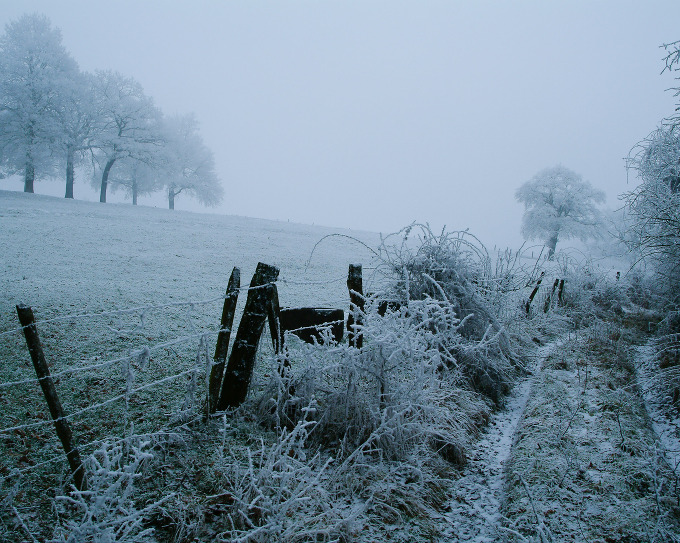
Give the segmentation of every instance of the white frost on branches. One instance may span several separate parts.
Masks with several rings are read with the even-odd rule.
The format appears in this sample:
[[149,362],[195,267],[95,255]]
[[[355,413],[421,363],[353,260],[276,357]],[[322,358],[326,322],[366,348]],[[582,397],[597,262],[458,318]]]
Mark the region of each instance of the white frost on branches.
[[602,213],[597,205],[605,201],[605,196],[603,192],[594,188],[589,182],[583,180],[581,176],[565,167],[560,165],[540,171],[516,191],[516,199],[525,205],[525,212],[522,223],[522,234],[528,239],[538,239],[544,241],[549,250],[548,258],[552,258],[558,241],[565,238],[577,238],[585,241],[599,236],[603,221]]
[[[142,465],[154,457],[148,452],[151,442],[134,439],[127,442],[105,443],[89,457],[87,464],[89,491],[75,491],[56,497],[55,504],[59,522],[56,528],[51,543],[75,543],[152,542],[153,528],[144,528],[144,520],[160,505],[175,495],[170,493],[140,509],[135,504],[135,482],[141,475]],[[124,452],[129,448],[129,453]]]

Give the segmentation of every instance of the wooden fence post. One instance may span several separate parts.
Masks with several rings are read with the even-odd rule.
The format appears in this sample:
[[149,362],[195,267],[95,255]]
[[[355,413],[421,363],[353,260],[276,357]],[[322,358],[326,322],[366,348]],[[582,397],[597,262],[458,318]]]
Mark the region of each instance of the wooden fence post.
[[530,308],[531,304],[537,293],[540,287],[540,285],[545,274],[544,270],[540,275],[535,287],[531,293],[529,298],[525,305],[525,310],[527,315],[531,314],[530,313]]
[[218,411],[231,407],[237,407],[245,400],[252,375],[258,345],[267,317],[271,293],[270,285],[278,278],[279,268],[258,262],[256,271],[251,281],[245,308],[228,362],[217,407]]
[[57,434],[64,448],[71,471],[73,475],[76,488],[81,491],[87,490],[87,481],[78,449],[74,446],[72,432],[59,399],[45,359],[31,307],[21,304],[16,306],[17,313],[22,326],[30,355],[41,387],[49,408]]
[[363,337],[360,328],[363,323],[363,317],[365,302],[362,285],[362,266],[359,264],[350,264],[349,269],[347,283],[350,299],[350,309],[348,314],[347,323],[348,337],[349,345],[357,348],[361,348],[363,344]]
[[559,279],[555,279],[552,289],[550,293],[547,297],[545,301],[544,308],[544,313],[547,313],[550,308],[553,297],[559,283]]
[[224,368],[227,356],[230,338],[237,303],[240,284],[240,268],[234,267],[231,274],[226,291],[221,320],[220,329],[217,340],[214,358],[214,363],[211,369],[209,384],[208,405],[209,413],[214,413],[216,410],[224,372]]
[[280,322],[280,307],[278,294],[278,290],[275,284],[271,284],[269,288],[269,302],[267,305],[267,314],[272,344],[274,350],[277,355],[282,351],[282,334]]

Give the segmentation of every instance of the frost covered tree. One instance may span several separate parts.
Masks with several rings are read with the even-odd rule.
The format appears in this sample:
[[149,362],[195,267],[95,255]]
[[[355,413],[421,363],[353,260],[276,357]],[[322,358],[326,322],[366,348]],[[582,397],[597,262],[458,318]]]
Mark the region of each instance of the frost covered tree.
[[51,23],[45,16],[35,14],[23,16],[7,25],[0,41],[0,158],[6,174],[24,174],[24,192],[33,192],[35,178],[53,173],[56,166],[55,160],[61,140],[61,129],[59,112],[63,110],[65,97],[69,94],[74,79],[78,73],[77,64],[63,46],[60,30],[51,27]]
[[[680,303],[680,206],[680,118],[679,103],[675,113],[664,120],[662,124],[634,147],[629,155],[627,165],[630,170],[634,171],[641,182],[638,187],[624,195],[630,219],[631,231],[628,237],[629,244],[657,273],[665,302],[676,308]],[[667,52],[664,71],[673,72],[680,70],[680,40],[663,46]],[[673,87],[674,95],[680,97],[680,87]]]
[[98,121],[97,135],[93,144],[96,149],[95,158],[101,170],[101,179],[98,183],[100,190],[100,202],[106,202],[108,179],[112,169],[119,160],[127,158],[153,165],[159,165],[164,142],[160,132],[161,112],[155,106],[152,99],[145,94],[140,84],[132,78],[110,71],[101,71],[96,73],[95,97],[96,103],[96,113]]
[[584,241],[599,236],[603,221],[602,214],[597,204],[604,202],[605,196],[603,192],[596,189],[578,174],[562,166],[558,165],[541,171],[519,188],[515,195],[517,200],[525,205],[525,210],[522,223],[522,233],[526,239],[541,239],[549,249],[548,258],[552,258],[559,240],[565,238],[577,238]]
[[666,125],[656,130],[638,145],[636,153],[629,158],[628,167],[636,171],[638,177],[642,182],[637,188],[625,195],[630,221],[631,232],[628,237],[629,244],[651,263],[659,275],[668,300],[676,304],[680,303],[677,292],[680,281],[680,127],[676,125]]
[[60,161],[65,163],[66,179],[65,198],[73,198],[74,174],[75,166],[85,157],[86,153],[92,149],[100,127],[96,105],[93,98],[95,93],[95,79],[93,75],[86,73],[75,74],[65,89],[64,98],[57,112],[60,129],[58,145],[61,149],[62,157]]
[[[109,176],[108,182],[113,192],[120,189],[125,192],[126,196],[132,198],[132,205],[137,205],[139,196],[146,195],[159,191],[163,188],[163,179],[162,170],[147,163],[131,158],[122,158],[117,162],[116,167]],[[95,176],[100,177],[101,173],[96,169]]]
[[223,189],[215,172],[213,152],[205,145],[198,131],[198,123],[193,115],[171,117],[165,121],[166,161],[164,169],[168,199],[169,209],[174,209],[176,197],[182,193],[188,194],[196,198],[202,205],[213,206],[219,204],[223,197]]

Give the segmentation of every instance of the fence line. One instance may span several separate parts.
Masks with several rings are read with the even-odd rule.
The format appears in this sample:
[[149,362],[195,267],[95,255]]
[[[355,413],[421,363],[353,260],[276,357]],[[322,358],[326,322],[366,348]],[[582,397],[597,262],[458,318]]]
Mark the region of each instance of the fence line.
[[[52,378],[55,378],[69,374],[85,372],[110,366],[120,362],[125,362],[134,357],[135,353],[133,350],[130,354],[118,358],[88,366],[81,366],[70,368],[57,372],[51,374]],[[141,349],[148,349],[149,352],[154,352],[171,346],[180,344],[203,335],[219,334],[219,328],[217,327],[211,332],[197,332],[193,334],[176,338],[173,340],[161,343],[151,346],[145,346]],[[0,389],[16,385],[35,383],[39,383],[39,378],[28,378],[23,380],[4,382],[0,383]]]
[[[138,315],[143,318],[147,312],[177,307],[187,307],[192,308],[207,305],[225,300],[225,295],[222,296],[196,301],[171,302],[163,304],[153,304],[133,307],[117,310],[88,313],[78,313],[62,315],[48,319],[36,320],[35,324],[39,326],[42,325],[65,321],[75,321],[90,318],[99,318],[130,315]],[[276,283],[288,284],[298,286],[317,286],[345,281],[347,277],[343,277],[325,281],[297,281],[283,278],[279,278]],[[22,332],[24,327],[20,326],[0,332],[0,338],[20,332]],[[258,286],[252,287],[248,286],[243,286],[238,289],[241,292],[266,288],[266,286]],[[121,331],[111,327],[110,329],[115,332]]]
[[[53,379],[68,375],[78,375],[121,364],[129,364],[148,354],[177,345],[189,344],[193,340],[201,338],[197,355],[193,361],[186,359],[189,368],[132,388],[129,374],[121,376],[121,386],[125,386],[124,392],[65,415],[61,419],[73,419],[125,399],[125,429],[129,413],[128,400],[133,395],[192,374],[192,380],[187,384],[185,398],[191,395],[192,401],[188,411],[183,409],[181,398],[177,398],[174,414],[194,414],[194,421],[204,417],[195,394],[199,389],[196,377],[205,367],[207,380],[208,371],[214,362],[208,353],[204,338],[219,335],[219,314],[214,314],[214,326],[202,324],[199,330],[192,319],[198,308],[228,299],[226,294],[211,299],[195,301],[184,301],[145,305],[109,311],[78,313],[63,315],[35,322],[38,327],[61,322],[92,321],[114,317],[137,316],[140,322],[130,329],[116,328],[106,323],[101,324],[111,332],[120,335],[138,333],[146,330],[148,313],[176,308],[184,308],[188,310],[184,315],[191,333],[152,345],[139,345],[123,356],[91,364],[85,358],[74,364],[86,363],[79,367],[70,367],[52,374]],[[346,281],[346,276],[325,281],[299,281],[294,279],[280,278],[275,282],[286,285],[318,287]],[[49,419],[15,425],[0,429],[0,435],[8,435],[12,432],[51,425],[55,420]],[[57,461],[63,461],[63,454],[24,468],[12,470],[9,476],[0,476],[0,481],[7,479],[16,473],[24,473]],[[0,390],[21,385],[39,383],[38,377],[19,380],[0,382]],[[78,446],[79,449],[85,449],[97,443],[112,440],[112,435]],[[24,326],[0,332],[0,338],[23,331]],[[269,284],[254,287],[244,286],[239,291],[268,288]],[[337,300],[338,306],[348,310],[348,296],[341,301]],[[166,431],[164,426],[159,431],[136,435],[157,435]],[[150,418],[153,425],[159,410],[155,408]],[[172,363],[163,363],[163,369],[172,369]],[[295,332],[311,328],[306,326],[288,331]],[[326,325],[338,324],[345,321],[336,320]]]
[[[115,317],[135,316],[139,317],[139,322],[131,328],[118,328],[107,323],[98,324],[114,334],[125,335],[142,332],[146,329],[148,313],[175,308],[187,308],[190,314],[187,323],[192,332],[154,345],[139,345],[127,354],[91,364],[86,358],[70,364],[85,364],[51,373],[53,379],[70,375],[75,376],[118,365],[130,364],[143,353],[156,352],[175,345],[188,344],[193,340],[217,335],[220,330],[218,319],[215,314],[215,324],[207,329],[204,325],[198,330],[191,319],[192,314],[199,307],[225,300],[227,296],[223,296],[197,301],[193,300],[156,304],[150,304],[109,311],[74,313],[37,321],[33,324],[38,328],[61,322],[94,321]],[[196,409],[195,395],[197,388],[195,376],[204,369],[197,367],[196,362],[190,362],[189,368],[132,388],[128,386],[124,392],[69,413],[58,419],[73,419],[123,400],[128,400],[132,395],[190,375],[194,376],[189,386],[194,390],[187,390],[187,395],[194,393],[192,409]],[[0,435],[11,436],[12,432],[53,425],[55,421],[48,419],[11,425],[0,429]],[[37,377],[0,382],[0,389],[24,385],[41,383]],[[287,284],[316,286],[335,283],[343,280],[343,278],[326,281],[298,281],[282,278],[281,283]],[[205,369],[209,369],[212,361],[207,352],[207,346],[204,341],[198,348],[206,351],[205,355],[199,353],[197,360],[206,360]],[[60,454],[53,459],[22,469],[26,471],[64,458]],[[0,333],[0,338],[22,331],[25,327],[20,326]],[[252,288],[248,286],[239,288],[240,291],[248,291]],[[268,288],[264,285],[253,287],[252,289]],[[172,364],[163,364],[167,368]],[[128,410],[126,405],[126,421]]]
[[[212,299],[195,302],[196,301],[184,302],[179,302],[157,305],[142,306],[113,311],[109,311],[97,313],[92,313],[72,314],[55,317],[49,319],[37,320],[34,324],[39,325],[49,324],[62,321],[73,321],[91,318],[95,318],[138,314],[147,312],[153,310],[175,307],[205,305],[223,300],[225,296],[221,296]],[[17,327],[0,333],[0,337],[6,336],[17,332],[21,332],[25,327]]]
[[[0,482],[8,480],[17,475],[23,474],[48,464],[64,461],[64,455],[60,454],[54,456],[50,459],[22,468],[13,468],[8,475],[0,475]],[[104,438],[96,439],[77,446],[80,451],[85,450],[93,446],[107,442],[118,443],[128,440],[131,436],[119,437],[107,436]],[[133,435],[137,438],[152,437],[164,435],[171,436],[179,436],[178,432],[174,432],[167,428],[163,428],[157,431]],[[203,419],[202,414],[191,419],[184,421],[183,425],[193,424]]]
[[94,404],[82,409],[66,415],[57,419],[44,420],[39,422],[5,428],[0,429],[0,435],[9,432],[22,429],[34,428],[40,426],[53,424],[55,421],[71,419],[82,414],[111,404],[117,401],[126,399],[133,394],[160,384],[171,381],[179,377],[195,372],[196,370],[193,366],[191,369],[172,375],[136,388],[99,403],[100,404]]

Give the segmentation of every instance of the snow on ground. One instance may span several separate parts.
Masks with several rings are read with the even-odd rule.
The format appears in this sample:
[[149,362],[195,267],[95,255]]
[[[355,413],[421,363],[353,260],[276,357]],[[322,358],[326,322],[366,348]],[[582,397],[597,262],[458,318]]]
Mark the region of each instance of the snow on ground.
[[355,237],[374,247],[380,242],[377,234],[233,216],[203,214],[118,204],[102,204],[0,190],[0,253],[4,267],[0,279],[0,311],[4,316],[18,301],[45,308],[53,304],[69,303],[102,309],[188,299],[203,300],[222,294],[233,265],[241,268],[242,283],[249,282],[258,260],[281,268],[280,298],[283,305],[323,305],[347,303],[345,280],[349,263],[370,264],[371,253],[361,245],[345,237],[334,236],[320,244],[306,267],[315,245],[323,236],[334,234]]
[[[377,234],[240,217],[203,214],[118,204],[103,204],[0,190],[0,253],[3,265],[0,277],[0,353],[17,361],[5,366],[0,381],[23,378],[25,347],[20,334],[7,335],[18,327],[15,304],[24,303],[33,307],[50,363],[61,365],[87,364],[92,357],[105,359],[133,349],[162,344],[189,335],[197,339],[167,348],[163,358],[185,364],[194,359],[199,330],[214,334],[221,315],[223,297],[232,268],[240,267],[242,288],[247,286],[259,260],[280,267],[279,295],[281,306],[349,307],[346,279],[349,262],[370,265],[372,253],[350,236],[376,247],[380,240]],[[237,327],[246,297],[242,292],[235,322]],[[101,314],[142,307],[148,308],[106,316]],[[92,317],[69,319],[64,317],[85,314]],[[366,283],[370,289],[370,270],[366,270]],[[46,319],[61,319],[47,324]]]
[[635,374],[629,342],[621,340],[622,331],[611,325],[598,325],[583,332],[545,359],[534,383],[506,469],[506,493],[502,511],[507,541],[661,542],[680,541],[680,512],[675,475],[658,453],[657,442],[635,384]]
[[[247,286],[259,260],[280,267],[279,296],[283,306],[314,306],[348,308],[349,302],[346,280],[349,263],[371,264],[371,252],[350,236],[376,248],[381,238],[376,234],[240,217],[201,214],[120,204],[102,204],[0,190],[0,384],[27,380],[28,382],[0,388],[0,430],[32,423],[30,430],[20,429],[0,437],[0,496],[6,489],[3,479],[11,469],[22,469],[25,477],[46,477],[52,487],[58,487],[63,459],[39,388],[17,320],[15,304],[24,303],[33,306],[43,347],[53,375],[65,372],[54,380],[67,414],[86,412],[94,417],[73,416],[73,430],[83,454],[89,454],[104,435],[123,435],[128,410],[138,433],[157,431],[183,405],[191,391],[194,401],[202,390],[193,387],[187,373],[197,366],[197,351],[211,354],[222,310],[223,295],[233,266],[241,268],[241,286]],[[128,401],[111,401],[133,386],[138,388],[168,379],[166,383],[139,391]],[[151,352],[149,359],[129,362],[130,352]],[[43,495],[25,497],[24,501],[44,501],[44,511],[49,511],[49,498]],[[247,297],[241,292],[235,327]],[[364,275],[370,289],[370,268]]]
[[502,409],[493,414],[481,437],[469,455],[468,462],[460,478],[454,482],[453,499],[450,504],[450,509],[444,517],[449,526],[444,532],[446,538],[452,541],[483,543],[497,541],[502,534],[501,517],[500,509],[503,499],[505,472],[505,464],[510,454],[516,430],[525,408],[537,370],[550,352],[561,344],[562,340],[558,339],[537,349],[535,360],[529,367],[531,374],[515,386]]
[[[381,240],[374,234],[254,219],[84,202],[0,190],[0,360],[0,382],[32,376],[24,343],[17,330],[15,303],[31,304],[40,322],[39,329],[53,371],[82,362],[97,361],[148,344],[153,345],[203,329],[214,332],[231,267],[241,267],[243,285],[248,283],[258,260],[281,267],[279,290],[282,305],[348,307],[346,280],[348,263],[371,264],[371,252],[349,236],[376,247]],[[634,367],[619,330],[607,326],[563,343],[556,340],[536,350],[534,372],[517,386],[469,454],[469,463],[453,484],[449,510],[440,514],[446,540],[482,543],[492,541],[570,541],[611,542],[680,541],[677,477],[660,456],[657,442],[636,389]],[[67,409],[80,409],[120,391],[125,374],[93,372],[62,377],[58,388],[65,393]],[[2,443],[4,456],[12,459],[12,467],[27,469],[54,452],[52,429],[41,427]],[[0,427],[7,428],[29,417],[47,421],[45,413],[28,413],[27,406],[40,405],[37,385],[27,391],[0,390]],[[183,350],[177,344],[168,347],[144,368],[135,368],[140,383],[145,371],[155,380],[172,371],[182,371],[196,362],[196,334]],[[129,404],[137,412],[141,432],[149,405],[172,412],[169,397],[180,403],[186,388],[185,381],[174,390],[164,387],[154,399],[139,392]],[[663,426],[653,402],[647,402],[671,468],[680,450],[676,424]],[[81,423],[75,429],[82,442],[96,437],[99,431],[112,432],[121,421],[114,411],[100,418],[100,429]],[[154,309],[102,316],[102,312],[144,306]],[[48,322],[44,320],[83,313],[96,316]],[[648,382],[644,363],[639,369],[642,383]],[[47,487],[58,486],[58,474],[52,475]],[[91,396],[93,389],[101,390],[102,398]],[[325,235],[331,235],[315,249],[316,243]]]
[[642,391],[646,409],[650,417],[654,431],[662,448],[666,460],[677,476],[680,476],[680,417],[677,412],[677,407],[671,407],[673,403],[673,394],[663,379],[663,372],[659,371],[658,363],[655,359],[652,345],[648,344],[636,348],[635,357],[638,383]]

